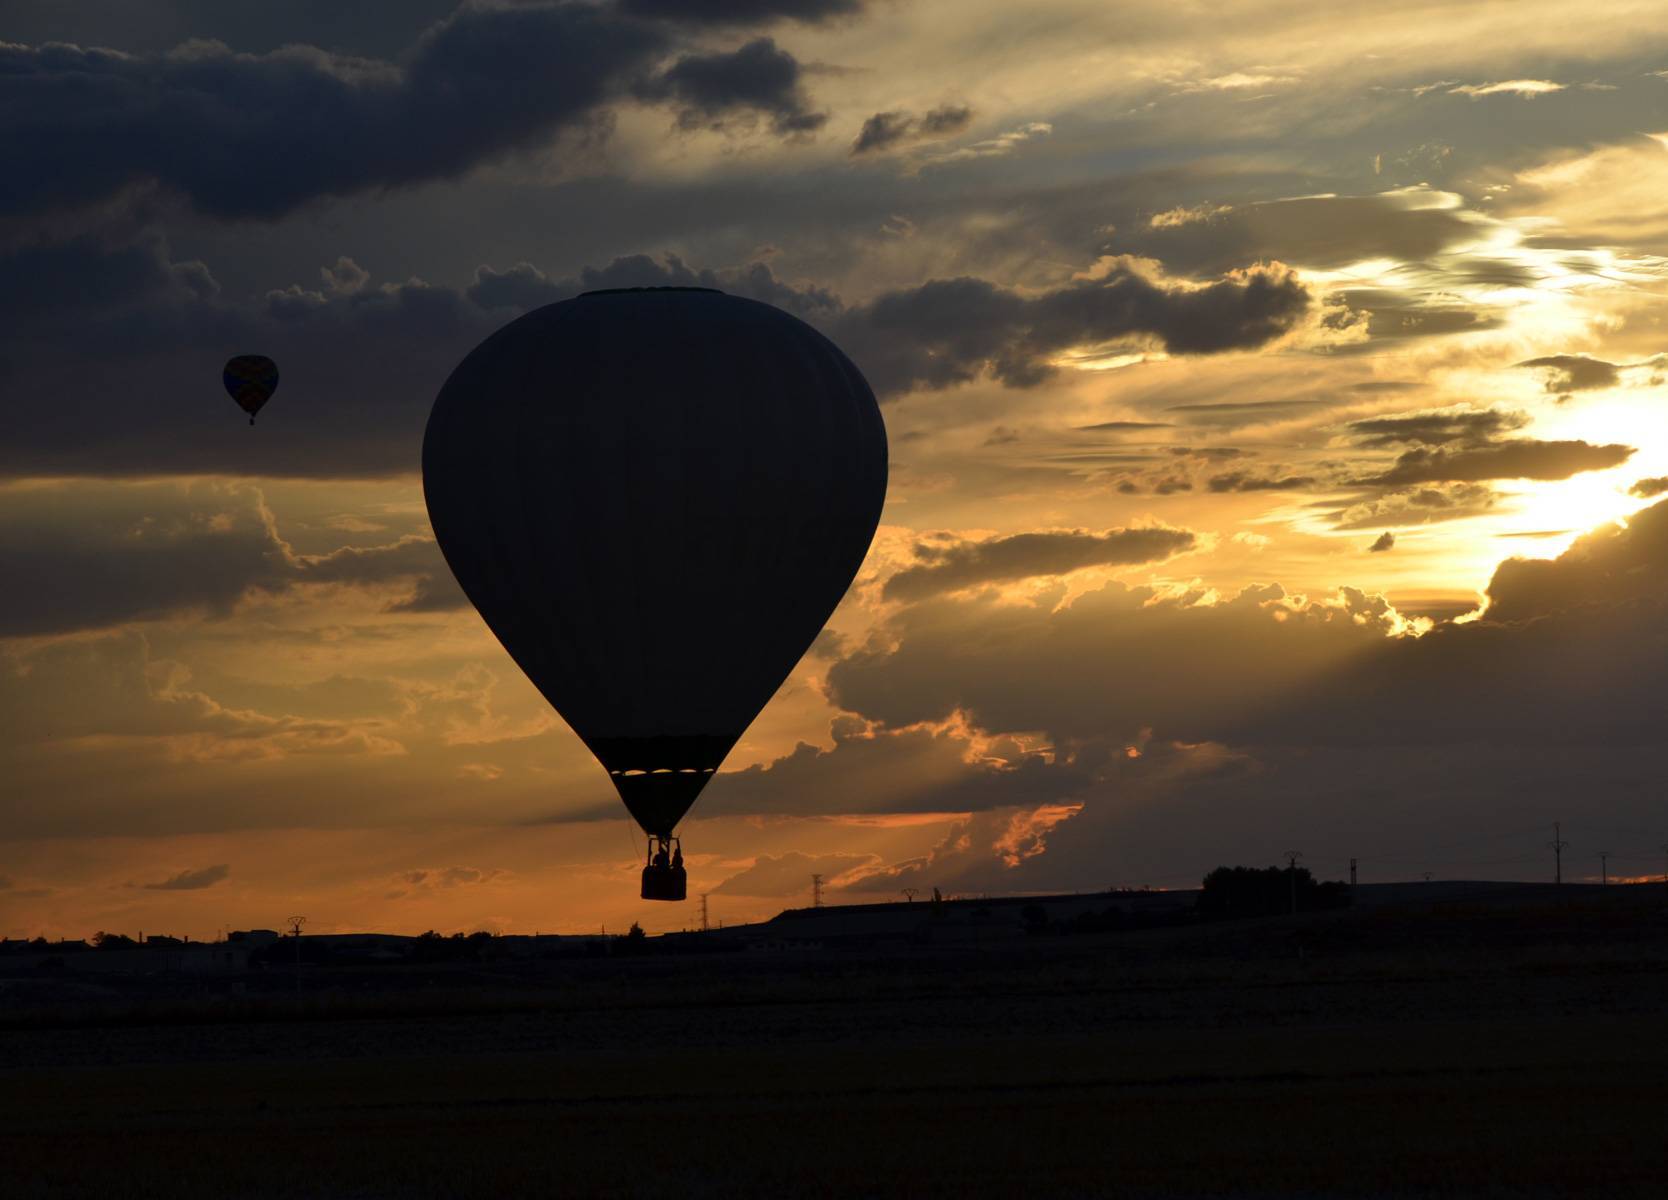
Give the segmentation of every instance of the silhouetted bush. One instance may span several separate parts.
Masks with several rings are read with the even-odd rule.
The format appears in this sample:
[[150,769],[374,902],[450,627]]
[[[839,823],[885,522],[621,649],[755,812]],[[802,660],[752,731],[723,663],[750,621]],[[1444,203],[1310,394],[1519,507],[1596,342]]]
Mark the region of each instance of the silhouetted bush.
[[1213,917],[1243,917],[1285,914],[1292,911],[1294,885],[1297,911],[1310,912],[1348,907],[1350,898],[1347,886],[1340,882],[1318,883],[1307,868],[1283,868],[1275,866],[1260,869],[1238,866],[1216,868],[1204,878],[1195,909],[1202,915]]
[[478,962],[491,939],[491,934],[481,931],[469,934],[455,933],[448,937],[431,930],[419,936],[413,945],[410,961],[421,963],[454,962],[461,961]]

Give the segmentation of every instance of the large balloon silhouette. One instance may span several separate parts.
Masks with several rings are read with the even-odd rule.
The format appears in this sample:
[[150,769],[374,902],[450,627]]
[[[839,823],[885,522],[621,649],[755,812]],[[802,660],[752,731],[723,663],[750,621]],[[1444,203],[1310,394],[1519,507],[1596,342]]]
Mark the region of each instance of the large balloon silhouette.
[[256,415],[275,392],[279,381],[278,367],[272,359],[261,355],[239,355],[230,359],[223,368],[223,383],[227,391],[249,417],[249,424],[254,425]]
[[597,291],[533,311],[490,336],[458,365],[434,402],[423,444],[423,486],[435,538],[464,591],[513,658],[606,768],[627,809],[651,839],[644,897],[683,899],[684,874],[673,831],[736,742],[806,651],[853,579],[877,528],[887,485],[887,445],[882,417],[868,384],[841,351],[811,326],[769,305],[698,287]]

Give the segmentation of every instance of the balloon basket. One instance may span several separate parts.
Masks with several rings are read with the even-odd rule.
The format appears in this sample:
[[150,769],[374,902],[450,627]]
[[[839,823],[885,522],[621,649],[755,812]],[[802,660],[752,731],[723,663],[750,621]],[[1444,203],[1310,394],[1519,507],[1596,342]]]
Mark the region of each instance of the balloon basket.
[[640,896],[643,900],[682,901],[687,898],[687,873],[682,860],[681,848],[678,838],[650,835],[647,861],[642,871]]

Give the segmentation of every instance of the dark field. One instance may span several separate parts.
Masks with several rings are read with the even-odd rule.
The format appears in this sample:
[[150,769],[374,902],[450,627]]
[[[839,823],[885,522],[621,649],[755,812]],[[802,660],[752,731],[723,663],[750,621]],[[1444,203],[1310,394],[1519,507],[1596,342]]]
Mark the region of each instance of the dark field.
[[300,993],[213,1000],[181,995],[73,1006],[12,998],[0,1012],[0,1189],[6,1196],[1037,1195],[1128,1196],[1661,1196],[1668,1183],[1668,912],[1661,887],[1619,887],[1528,907],[1352,912],[1140,932],[997,939],[978,945],[585,960],[412,976],[409,987],[356,992],[353,978],[316,974]]

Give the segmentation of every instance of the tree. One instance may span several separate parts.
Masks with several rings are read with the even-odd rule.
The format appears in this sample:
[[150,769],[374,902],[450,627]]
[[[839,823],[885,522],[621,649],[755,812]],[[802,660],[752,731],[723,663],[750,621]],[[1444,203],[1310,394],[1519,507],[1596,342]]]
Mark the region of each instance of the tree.
[[1295,889],[1298,911],[1316,911],[1347,907],[1349,903],[1348,887],[1340,882],[1318,883],[1307,868],[1272,866],[1260,869],[1240,866],[1224,867],[1213,869],[1204,879],[1195,909],[1203,915],[1217,917],[1242,917],[1286,914],[1290,912]]

